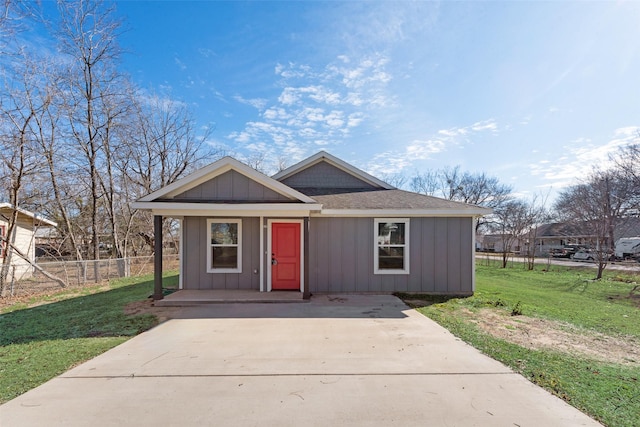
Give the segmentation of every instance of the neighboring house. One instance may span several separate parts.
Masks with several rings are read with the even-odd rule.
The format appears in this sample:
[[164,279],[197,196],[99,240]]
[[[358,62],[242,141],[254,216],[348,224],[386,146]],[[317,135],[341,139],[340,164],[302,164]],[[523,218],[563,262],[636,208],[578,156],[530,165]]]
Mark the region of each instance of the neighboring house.
[[636,216],[632,217],[628,217],[620,219],[616,225],[614,232],[614,240],[616,241],[621,238],[640,237],[640,218]]
[[[578,224],[562,223],[552,223],[539,226],[536,235],[536,255],[547,256],[551,250],[560,249],[567,245],[583,245],[586,247],[594,247],[597,237],[591,234]],[[633,217],[619,219],[614,230],[614,242],[620,238],[640,236],[640,218]],[[609,244],[607,238],[605,244]]]
[[0,268],[5,260],[5,252],[7,249],[7,245],[6,241],[7,237],[9,221],[15,211],[17,214],[17,221],[13,236],[9,236],[10,240],[17,249],[28,258],[29,262],[14,252],[11,257],[7,280],[18,280],[32,276],[33,271],[33,266],[28,262],[35,263],[35,236],[36,230],[40,227],[56,227],[56,223],[20,208],[14,208],[10,203],[0,203],[0,236],[2,236],[2,242],[0,245]]
[[507,240],[511,246],[510,245],[509,252],[518,253],[526,246],[519,238],[509,237],[512,235],[506,234],[489,234],[478,237],[479,245],[477,245],[480,251],[487,252],[493,252],[500,253],[504,252],[504,245]]
[[567,245],[582,245],[589,246],[595,239],[595,237],[574,224],[566,223],[551,223],[541,225],[536,231],[536,255],[546,256],[553,250],[564,248]]
[[[454,295],[469,295],[473,293],[475,280],[475,225],[477,218],[490,213],[490,209],[400,190],[325,152],[321,152],[269,178],[233,158],[226,157],[134,202],[132,207],[153,211],[156,242],[161,241],[161,217],[181,218],[180,289],[246,289],[259,291],[292,290],[304,292],[306,298],[311,293],[369,292],[413,292]],[[161,248],[156,246],[156,279],[154,298],[162,299],[161,282],[158,270]]]

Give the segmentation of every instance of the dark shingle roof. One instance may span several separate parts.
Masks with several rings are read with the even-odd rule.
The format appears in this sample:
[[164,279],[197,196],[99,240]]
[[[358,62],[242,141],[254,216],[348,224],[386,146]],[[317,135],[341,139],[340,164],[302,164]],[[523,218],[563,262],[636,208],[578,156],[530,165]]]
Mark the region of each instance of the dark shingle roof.
[[[552,223],[541,225],[537,231],[537,236],[541,238],[548,237],[573,237],[592,236],[595,232],[585,223],[580,223],[576,224],[570,223]],[[623,218],[618,220],[614,231],[614,240],[624,237],[629,237],[640,236],[640,218],[631,217],[629,218]]]
[[472,205],[406,191],[402,190],[379,190],[375,191],[356,192],[337,194],[320,195],[312,196],[314,200],[323,205],[323,209],[363,209],[371,210],[375,209],[390,210],[396,209],[401,210],[413,209],[416,210],[436,210],[469,212],[469,214],[479,213],[484,214],[489,213],[488,209]]

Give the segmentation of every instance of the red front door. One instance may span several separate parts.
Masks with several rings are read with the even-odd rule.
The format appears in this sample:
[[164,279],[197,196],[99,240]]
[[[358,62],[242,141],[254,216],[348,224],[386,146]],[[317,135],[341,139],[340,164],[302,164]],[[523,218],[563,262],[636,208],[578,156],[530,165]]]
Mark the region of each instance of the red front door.
[[300,223],[272,223],[272,243],[271,270],[272,290],[300,290],[300,271],[301,263],[300,232]]

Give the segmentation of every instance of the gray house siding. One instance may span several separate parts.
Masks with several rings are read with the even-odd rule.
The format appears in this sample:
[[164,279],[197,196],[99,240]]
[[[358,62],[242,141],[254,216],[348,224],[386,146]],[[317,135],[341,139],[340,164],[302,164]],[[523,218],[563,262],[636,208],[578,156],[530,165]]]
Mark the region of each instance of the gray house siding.
[[[468,217],[418,217],[410,218],[410,274],[384,275],[374,273],[374,218],[327,217],[312,217],[310,221],[309,250],[309,290],[314,293],[377,292],[381,293],[402,292],[414,292],[455,295],[472,293],[474,261],[472,243],[473,219]],[[206,217],[186,217],[183,221],[184,232],[183,289],[260,289],[260,275],[255,273],[260,267],[259,235],[260,231],[259,218],[242,218],[242,274],[223,274],[207,273],[207,248]]]
[[173,198],[177,201],[232,201],[236,202],[249,201],[260,201],[269,202],[274,201],[281,202],[290,200],[286,197],[250,179],[242,174],[235,171],[231,170],[180,194]]
[[323,188],[327,189],[332,188],[360,190],[376,190],[377,188],[338,168],[325,162],[320,162],[282,180],[282,183],[290,187],[298,190],[304,193],[304,188]]
[[398,291],[443,294],[471,294],[474,264],[472,242],[473,218],[410,218],[410,275],[377,275],[373,273],[374,240],[373,231],[373,218],[326,218],[312,217],[310,223],[310,236],[309,287],[311,292],[391,292]]
[[253,272],[260,270],[259,247],[259,218],[242,218],[242,273],[207,273],[207,217],[185,217],[182,224],[184,236],[183,269],[183,289],[247,289],[260,290],[259,275]]

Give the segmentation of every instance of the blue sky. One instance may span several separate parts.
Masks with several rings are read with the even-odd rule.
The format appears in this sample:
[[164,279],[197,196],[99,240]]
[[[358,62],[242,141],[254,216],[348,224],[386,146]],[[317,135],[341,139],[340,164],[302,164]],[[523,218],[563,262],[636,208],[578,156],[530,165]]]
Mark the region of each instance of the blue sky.
[[119,41],[130,53],[124,57],[124,68],[142,88],[164,93],[191,106],[200,127],[214,126],[210,142],[224,147],[241,160],[261,150],[272,158],[283,157],[291,164],[323,149],[375,175],[400,172],[410,176],[417,171],[460,165],[463,170],[486,172],[513,186],[521,196],[557,191],[590,171],[593,165],[606,165],[607,155],[621,145],[637,140],[640,110],[640,2],[226,2],[118,2],[118,13],[126,19],[128,30]]

